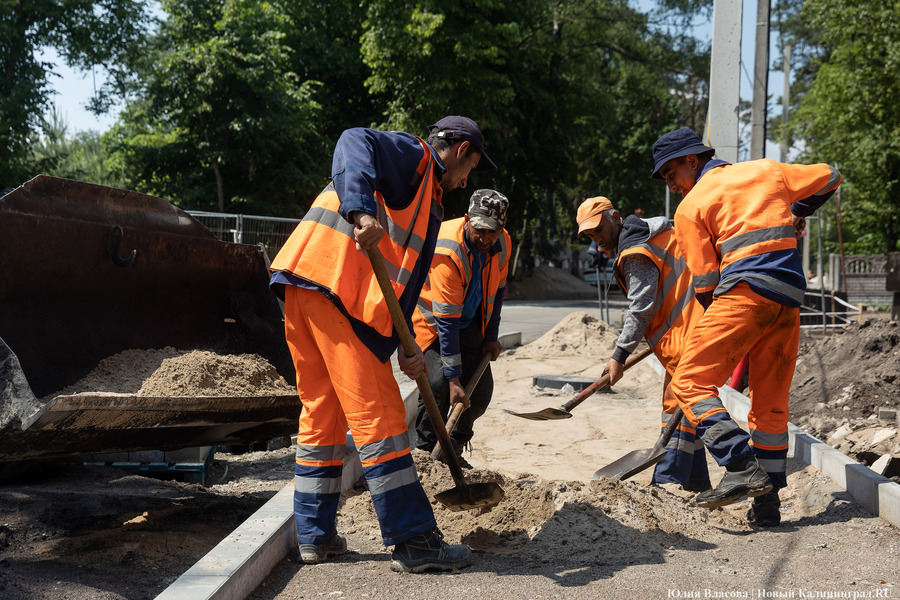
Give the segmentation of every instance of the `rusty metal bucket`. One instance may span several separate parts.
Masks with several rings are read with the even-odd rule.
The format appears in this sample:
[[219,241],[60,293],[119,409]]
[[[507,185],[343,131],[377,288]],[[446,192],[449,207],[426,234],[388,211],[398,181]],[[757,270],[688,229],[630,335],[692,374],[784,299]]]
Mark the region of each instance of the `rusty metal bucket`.
[[[39,401],[83,378],[104,359],[127,349],[202,349],[224,354],[254,353],[266,358],[289,383],[296,381],[293,364],[284,339],[282,313],[275,296],[269,290],[266,256],[262,247],[221,242],[199,222],[166,200],[133,192],[40,175],[0,198],[0,339],[0,367],[7,356],[6,369],[0,368],[0,461],[141,449],[170,449],[201,445],[243,443],[293,433],[300,408],[295,396],[257,399],[170,399],[104,396],[106,417],[77,420],[70,412],[99,415],[98,399],[71,397],[47,406]],[[167,410],[183,415],[181,424],[164,417]],[[70,425],[61,427],[59,416],[69,410]]]

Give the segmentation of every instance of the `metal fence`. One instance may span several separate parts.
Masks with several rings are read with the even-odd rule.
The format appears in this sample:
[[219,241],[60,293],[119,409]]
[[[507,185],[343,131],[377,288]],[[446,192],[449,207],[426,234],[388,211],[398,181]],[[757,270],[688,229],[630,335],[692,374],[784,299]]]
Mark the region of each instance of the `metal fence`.
[[862,308],[844,301],[833,292],[815,291],[806,291],[804,303],[800,308],[801,329],[808,329],[812,330],[819,329],[824,333],[831,329],[845,328],[850,322],[861,320]]
[[261,244],[265,247],[269,260],[273,259],[301,220],[288,218],[244,215],[198,211],[186,211],[192,216],[198,220],[221,240],[229,242],[254,245]]

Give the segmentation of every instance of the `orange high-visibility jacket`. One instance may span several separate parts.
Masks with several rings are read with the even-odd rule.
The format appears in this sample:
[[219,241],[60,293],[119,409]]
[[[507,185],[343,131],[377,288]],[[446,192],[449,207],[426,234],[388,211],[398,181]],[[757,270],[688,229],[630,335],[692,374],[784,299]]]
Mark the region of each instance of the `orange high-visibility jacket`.
[[[321,291],[347,316],[360,339],[385,363],[399,344],[391,316],[367,256],[355,248],[354,227],[338,213],[340,201],[332,183],[320,194],[270,266],[271,273],[282,271],[300,280],[304,286]],[[437,225],[443,218],[443,209],[440,202],[442,190],[435,174],[435,162],[425,142],[419,139],[423,153],[416,172],[421,179],[417,192],[411,203],[400,210],[387,207],[380,192],[374,192],[378,205],[378,219],[386,233],[379,244],[391,282],[407,317],[411,316],[419,290],[406,287],[422,256],[431,257],[436,239]],[[429,231],[429,221],[433,223],[434,231]]]
[[[472,257],[465,243],[465,218],[457,218],[442,224],[430,271],[423,288],[413,318],[413,322],[417,343],[425,350],[437,339],[441,324],[458,327],[466,294],[472,279]],[[503,294],[506,285],[511,239],[505,229],[489,252],[481,273],[482,282],[481,327],[483,335],[494,314],[495,299],[498,293]],[[450,344],[454,354],[441,357],[445,367],[461,366],[458,338],[455,344]]]
[[654,306],[655,310],[644,337],[662,364],[670,374],[674,373],[688,335],[703,313],[703,307],[694,298],[690,272],[671,228],[655,234],[647,241],[630,247],[620,252],[614,266],[614,272],[622,291],[627,294],[626,278],[621,269],[625,257],[637,254],[645,256],[652,261],[659,271],[658,290]]
[[[790,253],[776,254],[781,251],[798,251],[790,206],[794,202],[828,194],[837,188],[841,180],[840,174],[827,164],[807,165],[782,164],[770,159],[762,159],[715,167],[704,173],[679,206],[675,214],[675,235],[692,274],[695,293],[712,292],[717,295],[725,292],[741,280],[746,280],[756,289],[771,290],[798,305],[802,302],[805,289],[805,279],[797,261],[792,261]],[[774,265],[775,256],[787,256],[780,265]]]

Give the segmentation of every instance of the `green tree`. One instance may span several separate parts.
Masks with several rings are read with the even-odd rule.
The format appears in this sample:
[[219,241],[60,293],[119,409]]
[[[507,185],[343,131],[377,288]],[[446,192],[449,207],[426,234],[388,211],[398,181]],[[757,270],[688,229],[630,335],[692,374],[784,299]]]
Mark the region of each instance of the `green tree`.
[[842,220],[851,244],[859,244],[858,240],[865,240],[863,245],[875,252],[900,250],[900,118],[900,27],[900,3],[875,0],[806,0],[800,12],[800,19],[824,46],[815,62],[815,77],[791,119],[788,133],[807,144],[801,161],[837,163],[844,177]]
[[32,134],[31,146],[34,163],[44,174],[114,187],[123,187],[122,182],[110,170],[106,144],[101,140],[101,134],[95,131],[82,131],[70,136],[67,123],[55,105],[42,123],[42,135]]
[[150,20],[144,8],[145,3],[135,0],[0,0],[0,63],[3,69],[3,82],[0,88],[0,181],[4,185],[17,185],[37,174],[30,148],[35,132],[41,131],[42,115],[49,111],[52,94],[47,82],[54,65],[38,59],[41,48],[54,48],[68,65],[75,68],[88,69],[96,65],[104,67],[110,74],[108,84],[99,91],[93,106],[94,110],[103,110],[114,95],[125,89],[128,72],[127,63],[141,52],[143,33]]
[[450,216],[464,212],[468,195],[476,187],[496,187],[511,197],[510,230],[516,237],[526,215],[536,228],[535,250],[550,255],[574,236],[574,209],[588,195],[606,194],[628,211],[638,207],[661,210],[665,191],[659,183],[650,181],[652,143],[663,132],[698,116],[696,107],[685,108],[687,96],[700,105],[705,76],[696,76],[709,68],[707,51],[682,36],[653,30],[647,17],[619,0],[590,0],[554,2],[535,0],[513,3],[489,0],[406,3],[378,0],[370,3],[363,42],[364,59],[372,71],[368,86],[388,99],[382,127],[422,132],[428,124],[446,114],[464,114],[477,120],[485,134],[488,151],[501,169],[473,177],[471,188],[447,198],[445,205]]
[[293,214],[324,184],[328,172],[324,162],[323,140],[315,127],[319,106],[312,98],[314,84],[297,73],[294,51],[286,41],[295,28],[292,2],[260,2],[256,0],[220,0],[214,1],[164,0],[163,7],[169,15],[153,41],[153,49],[140,73],[145,89],[126,109],[120,123],[110,135],[116,148],[116,165],[137,190],[162,196],[187,208],[234,210],[264,214]]

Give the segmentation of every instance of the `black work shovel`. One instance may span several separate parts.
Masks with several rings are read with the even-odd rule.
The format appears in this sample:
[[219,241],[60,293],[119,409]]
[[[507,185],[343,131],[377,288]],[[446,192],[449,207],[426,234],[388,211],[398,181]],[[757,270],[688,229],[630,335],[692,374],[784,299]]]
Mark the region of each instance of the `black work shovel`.
[[672,415],[656,443],[652,448],[633,451],[612,463],[596,471],[592,478],[596,480],[606,477],[619,479],[623,481],[644,470],[654,465],[662,459],[667,452],[666,447],[683,416],[682,410],[679,405]]
[[[547,408],[537,412],[529,413],[518,413],[506,410],[508,414],[526,419],[539,421],[567,419],[572,417],[571,410],[580,404],[598,390],[608,385],[610,377],[606,372],[602,377],[579,393],[559,408]],[[632,366],[645,358],[652,353],[652,348],[646,348],[640,352],[629,357],[624,364],[624,370],[628,370]]]

